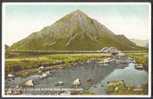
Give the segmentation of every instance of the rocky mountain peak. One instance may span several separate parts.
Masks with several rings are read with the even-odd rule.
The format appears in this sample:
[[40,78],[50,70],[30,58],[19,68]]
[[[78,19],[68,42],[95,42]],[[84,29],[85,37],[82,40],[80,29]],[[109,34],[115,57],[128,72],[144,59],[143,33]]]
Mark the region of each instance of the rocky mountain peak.
[[125,37],[122,36],[120,37],[116,35],[101,23],[100,23],[94,19],[89,17],[87,14],[78,9],[66,15],[60,19],[58,20],[53,24],[44,28],[40,31],[32,33],[32,34],[20,41],[15,43],[8,49],[13,50],[87,50],[98,50],[106,46],[112,46],[122,50],[127,49],[125,50],[137,49],[139,48],[134,43],[130,41]]
[[71,15],[76,17],[77,16],[87,16],[84,12],[78,9],[74,11],[71,13]]

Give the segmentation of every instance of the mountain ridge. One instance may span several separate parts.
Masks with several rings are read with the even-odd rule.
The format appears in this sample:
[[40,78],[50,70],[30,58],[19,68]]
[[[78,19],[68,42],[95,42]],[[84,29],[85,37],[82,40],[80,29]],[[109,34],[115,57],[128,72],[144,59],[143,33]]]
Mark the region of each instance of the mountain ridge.
[[136,39],[131,39],[129,40],[135,43],[135,44],[142,47],[146,47],[147,49],[149,41],[150,40],[146,40]]
[[33,32],[32,34],[25,38],[13,44],[9,49],[12,50],[98,50],[106,46],[111,46],[116,47],[121,50],[128,50],[141,49],[137,45],[129,40],[124,36],[125,37],[121,36],[115,34],[104,25],[100,23],[94,19],[90,18],[90,17],[80,10],[75,10],[75,11],[68,14],[63,17],[55,22],[54,24],[44,27],[43,29],[37,32]]

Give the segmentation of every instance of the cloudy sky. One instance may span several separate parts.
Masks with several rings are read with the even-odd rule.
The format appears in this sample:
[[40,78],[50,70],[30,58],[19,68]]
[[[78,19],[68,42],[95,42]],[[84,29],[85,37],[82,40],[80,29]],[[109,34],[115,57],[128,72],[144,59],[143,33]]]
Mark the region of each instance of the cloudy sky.
[[44,27],[52,24],[59,19],[65,15],[78,9],[82,10],[85,13],[90,17],[95,19],[106,26],[107,27],[116,34],[122,34],[129,38],[141,39],[143,40],[148,39],[148,34],[150,33],[149,8],[148,4],[96,4],[90,3],[86,4],[76,4],[54,4],[50,3],[44,4],[40,3],[34,4],[35,3],[27,4],[24,3],[20,4],[12,3],[14,4],[6,3],[4,4],[3,5],[3,28],[4,40],[6,44],[10,45],[26,37],[32,33],[33,32],[41,30]]

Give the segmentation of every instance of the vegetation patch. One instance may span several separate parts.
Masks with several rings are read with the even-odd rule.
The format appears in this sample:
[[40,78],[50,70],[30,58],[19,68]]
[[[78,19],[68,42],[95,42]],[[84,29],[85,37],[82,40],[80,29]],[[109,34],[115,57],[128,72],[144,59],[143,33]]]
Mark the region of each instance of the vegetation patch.
[[106,90],[107,94],[116,95],[146,95],[148,92],[148,84],[147,83],[140,86],[141,87],[132,86],[128,86],[124,83],[117,83],[120,81],[117,82],[107,86]]
[[[24,70],[25,73],[24,74],[20,73],[17,75],[21,75],[19,74],[26,76],[24,75],[29,75],[30,72],[30,74],[32,73],[36,70],[33,69],[36,69],[40,67],[40,66],[49,67],[53,67],[53,66],[63,64],[64,68],[66,66],[68,65],[64,65],[65,64],[72,64],[78,62],[84,62],[88,60],[96,60],[106,57],[100,54],[53,54],[55,55],[50,55],[30,56],[26,57],[28,56],[15,57],[11,58],[6,58],[5,63],[6,69],[5,67],[6,74],[10,73],[10,72],[14,73],[23,71]],[[25,72],[25,70],[26,70],[28,71]]]
[[148,71],[148,58],[149,60],[148,55],[147,53],[127,53],[129,57],[130,57],[135,60],[137,64],[142,64],[145,70]]

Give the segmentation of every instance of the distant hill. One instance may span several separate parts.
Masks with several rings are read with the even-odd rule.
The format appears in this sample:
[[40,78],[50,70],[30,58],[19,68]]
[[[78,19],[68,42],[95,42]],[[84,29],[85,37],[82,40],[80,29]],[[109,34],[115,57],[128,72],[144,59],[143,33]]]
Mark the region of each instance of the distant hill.
[[135,50],[143,48],[136,45],[136,44],[132,42],[127,38],[123,35],[116,35],[110,30],[102,24],[86,15],[85,13],[79,10],[75,10],[77,11],[72,12],[69,14],[60,19],[53,24],[49,26],[44,27],[42,30],[35,32],[30,35],[22,40],[13,44],[9,49],[10,50],[57,50],[80,50],[84,51],[89,50],[87,51],[94,50],[98,50],[104,47],[110,47],[112,46],[117,48],[121,50]]
[[148,47],[148,42],[150,41],[146,40],[142,40],[134,39],[129,39],[137,45],[143,47]]
[[8,49],[9,47],[9,46],[5,44],[5,49]]

